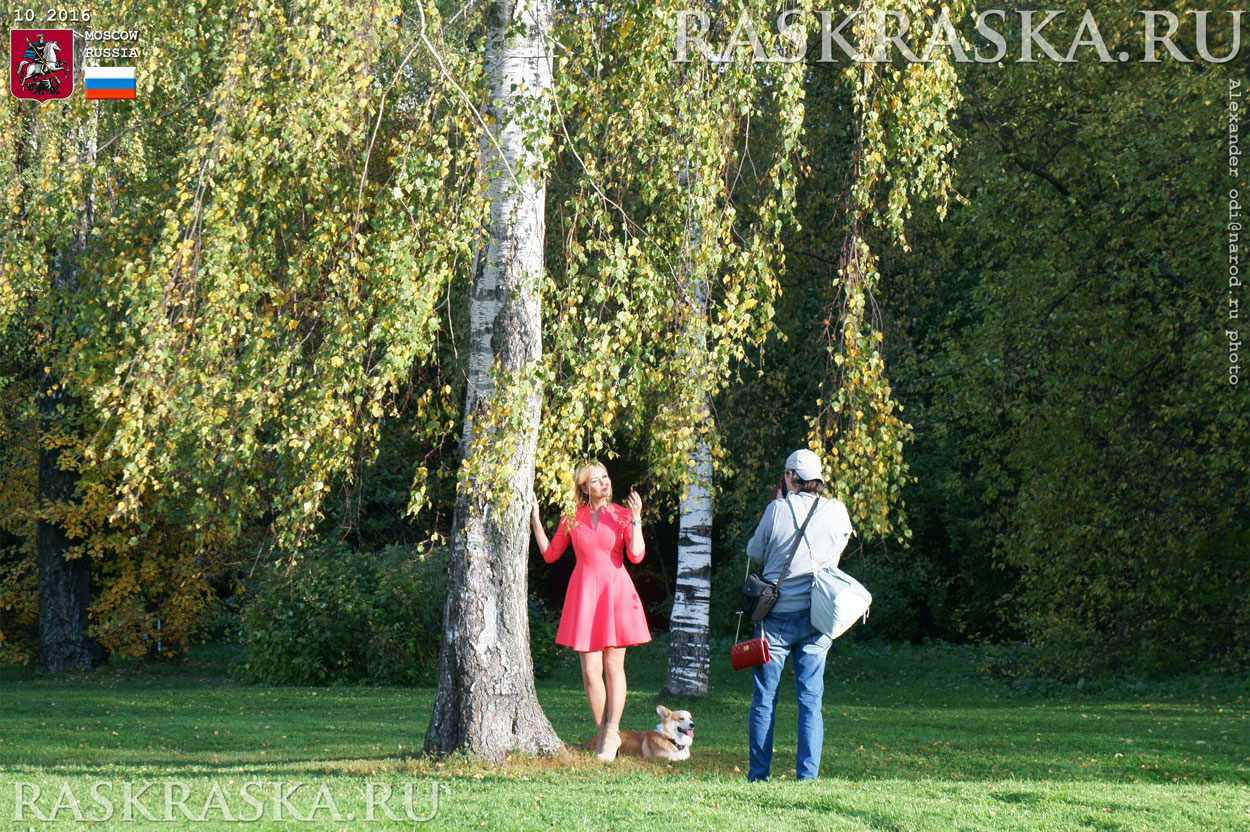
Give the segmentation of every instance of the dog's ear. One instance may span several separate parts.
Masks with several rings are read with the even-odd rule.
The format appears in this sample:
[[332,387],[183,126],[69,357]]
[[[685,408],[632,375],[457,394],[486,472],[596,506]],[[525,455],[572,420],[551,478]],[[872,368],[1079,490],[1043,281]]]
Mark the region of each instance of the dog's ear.
[[658,714],[662,720],[668,719],[671,715],[671,711],[662,705],[658,705],[656,710]]

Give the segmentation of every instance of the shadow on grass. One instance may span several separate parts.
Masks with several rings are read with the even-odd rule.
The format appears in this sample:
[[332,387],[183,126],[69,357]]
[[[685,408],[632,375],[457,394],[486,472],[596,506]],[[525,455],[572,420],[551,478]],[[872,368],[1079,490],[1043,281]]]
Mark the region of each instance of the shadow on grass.
[[[1225,685],[1203,696],[1202,687],[1149,687],[1130,696],[1011,698],[1002,684],[969,673],[969,651],[894,648],[865,654],[852,649],[833,657],[825,688],[825,737],[821,776],[853,780],[999,781],[1022,780],[1250,783],[1250,708],[1245,694],[1230,696]],[[6,731],[0,737],[0,770],[11,772],[47,768],[90,774],[129,769],[237,771],[242,777],[433,771],[437,763],[419,755],[433,698],[433,690],[389,687],[275,687],[238,685],[229,679],[220,660],[201,666],[193,660],[152,671],[139,663],[59,677],[15,677],[11,668],[0,677]],[[714,662],[710,697],[667,703],[693,712],[697,735],[690,761],[671,766],[654,761],[627,761],[620,772],[741,780],[746,768],[746,722],[751,677]],[[538,696],[559,737],[577,743],[594,733],[577,669],[569,665],[538,685]],[[627,662],[631,693],[622,729],[647,731],[656,724],[652,699],[663,684],[665,651],[659,646],[632,652]],[[773,775],[787,774],[794,764],[797,713],[792,673],[786,670],[777,715]],[[503,768],[545,777],[604,770],[578,758],[544,761],[519,758]],[[466,761],[442,769],[449,776],[478,776],[484,769]],[[1027,805],[1033,797],[1024,791],[996,795],[996,800]],[[891,828],[892,819],[861,817],[874,828]]]

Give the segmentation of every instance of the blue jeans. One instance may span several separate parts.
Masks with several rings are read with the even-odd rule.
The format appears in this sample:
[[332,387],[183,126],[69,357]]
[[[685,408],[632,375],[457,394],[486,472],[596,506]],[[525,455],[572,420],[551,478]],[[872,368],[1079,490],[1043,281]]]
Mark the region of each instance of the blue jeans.
[[766,636],[769,645],[770,662],[754,667],[754,687],[749,716],[749,759],[748,782],[769,778],[772,755],[776,703],[779,697],[781,676],[788,656],[793,655],[798,707],[797,780],[814,780],[818,776],[823,740],[823,719],[822,712],[823,680],[827,654],[833,640],[829,636],[815,630],[810,623],[810,608],[790,613],[771,613],[756,626],[755,637]]

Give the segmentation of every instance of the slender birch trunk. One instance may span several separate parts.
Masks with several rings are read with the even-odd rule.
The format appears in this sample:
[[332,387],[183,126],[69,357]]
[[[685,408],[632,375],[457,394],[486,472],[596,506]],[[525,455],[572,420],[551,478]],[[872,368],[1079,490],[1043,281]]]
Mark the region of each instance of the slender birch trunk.
[[711,456],[706,443],[701,443],[690,461],[692,479],[688,493],[681,502],[676,590],[670,621],[670,650],[666,680],[660,696],[701,697],[707,695],[710,658],[709,635],[712,511],[713,505],[708,485],[712,478]]
[[555,753],[564,748],[536,699],[530,650],[527,596],[528,512],[533,480],[542,387],[536,373],[541,356],[541,319],[538,290],[543,268],[545,182],[540,167],[546,147],[552,82],[549,38],[552,16],[551,0],[494,0],[488,9],[485,63],[492,100],[485,113],[491,132],[480,144],[481,168],[489,178],[490,214],[485,242],[478,253],[471,292],[466,405],[462,445],[462,482],[457,494],[437,694],[425,740],[426,753],[464,752],[500,764],[508,752]]
[[[675,596],[670,618],[670,650],[666,680],[658,698],[673,696],[700,697],[707,695],[710,658],[709,631],[712,513],[713,504],[711,499],[712,461],[707,442],[701,442],[689,459],[689,487],[681,502]],[[696,274],[687,288],[692,299],[691,315],[706,317],[706,285]],[[687,219],[683,241],[688,252],[698,245],[700,228],[692,209]],[[692,324],[697,333],[690,341],[690,348],[705,349],[704,327]],[[679,184],[688,190],[691,185],[691,173],[685,169],[678,176]]]

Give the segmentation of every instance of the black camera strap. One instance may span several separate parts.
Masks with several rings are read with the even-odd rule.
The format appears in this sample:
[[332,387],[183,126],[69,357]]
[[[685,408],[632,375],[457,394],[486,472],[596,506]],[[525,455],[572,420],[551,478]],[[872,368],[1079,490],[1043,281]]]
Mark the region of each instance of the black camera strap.
[[[793,559],[795,557],[798,548],[804,537],[805,530],[819,503],[819,496],[814,496],[813,504],[797,534],[794,544],[775,585],[779,588],[787,576]],[[794,512],[793,506],[787,499],[787,504],[792,513],[792,516],[797,523],[797,516]]]
[[[800,543],[804,537],[805,531],[819,503],[819,496],[815,496],[812,506],[799,529],[793,546],[774,585],[778,590],[788,574],[792,561],[796,554]],[[740,609],[738,613],[738,623],[735,635],[735,643],[739,641],[741,620],[743,613]],[[793,517],[797,524],[797,516],[794,511],[793,505],[786,499],[787,505],[790,509]],[[750,572],[750,558],[747,557],[747,576]],[[764,565],[761,563],[761,580],[763,580],[762,575]]]

